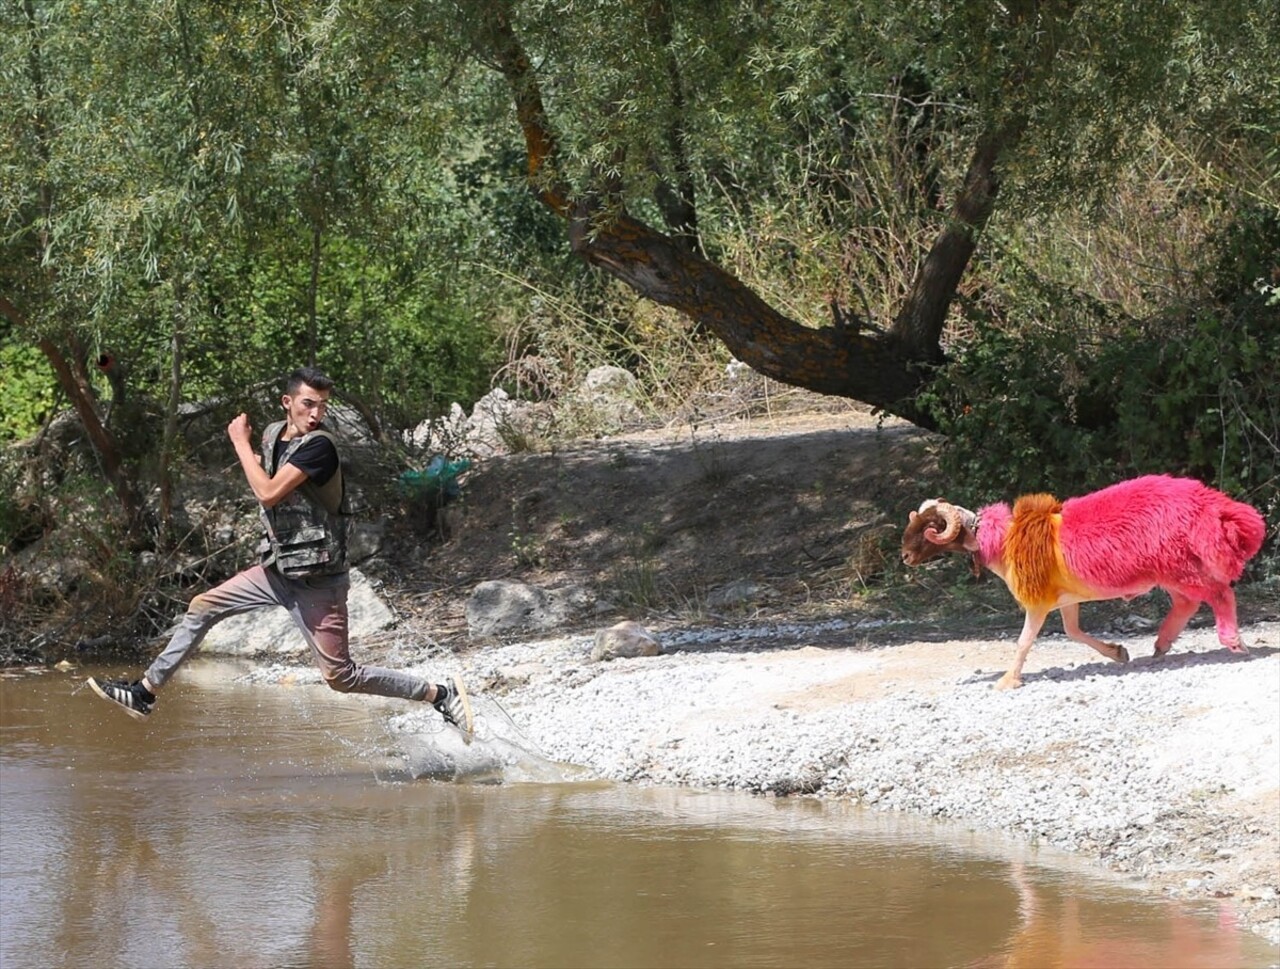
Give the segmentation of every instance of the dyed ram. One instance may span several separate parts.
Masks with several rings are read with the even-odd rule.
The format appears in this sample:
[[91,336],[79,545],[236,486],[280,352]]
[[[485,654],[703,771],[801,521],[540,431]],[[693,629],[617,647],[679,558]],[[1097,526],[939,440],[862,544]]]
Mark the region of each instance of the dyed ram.
[[1159,586],[1171,596],[1172,606],[1159,629],[1154,654],[1165,655],[1203,601],[1213,609],[1219,642],[1233,652],[1246,653],[1239,634],[1233,585],[1262,544],[1266,524],[1257,510],[1195,480],[1160,475],[1136,478],[1062,503],[1049,494],[1019,497],[1011,510],[1007,503],[991,504],[975,513],[941,500],[929,500],[911,514],[902,540],[902,559],[913,567],[945,552],[970,554],[975,575],[985,568],[1000,576],[1026,613],[1014,663],[996,685],[1001,690],[1020,686],[1024,662],[1049,612],[1060,609],[1065,633],[1118,663],[1130,659],[1124,647],[1092,638],[1079,627],[1079,602],[1134,597]]

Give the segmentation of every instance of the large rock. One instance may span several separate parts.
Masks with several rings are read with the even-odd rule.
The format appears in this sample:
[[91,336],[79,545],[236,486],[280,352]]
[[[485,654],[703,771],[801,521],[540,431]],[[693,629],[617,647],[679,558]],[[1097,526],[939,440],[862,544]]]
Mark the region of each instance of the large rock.
[[758,599],[768,594],[770,590],[765,586],[748,579],[738,579],[710,592],[707,598],[707,604],[713,608],[721,609],[745,606]]
[[601,366],[592,369],[572,395],[571,406],[577,413],[578,418],[594,427],[601,433],[615,433],[630,425],[642,423],[643,415],[636,402],[639,392],[639,382],[628,370],[614,366]]
[[324,420],[325,425],[338,437],[340,444],[353,445],[367,445],[373,441],[372,431],[362,415],[354,408],[340,402],[331,402],[327,410]]
[[362,522],[352,522],[348,540],[348,565],[357,564],[377,555],[381,548],[386,532],[386,521]]
[[483,458],[508,451],[507,438],[528,437],[533,431],[535,409],[528,403],[511,399],[502,388],[496,388],[475,402],[470,417],[456,401],[447,416],[425,421],[406,434],[407,443],[417,448],[455,456],[462,455]]
[[580,590],[547,590],[510,580],[490,580],[478,584],[464,607],[470,633],[475,636],[486,637],[510,632],[547,630],[562,624],[577,609],[583,594]]
[[[224,655],[245,656],[266,653],[291,654],[309,649],[286,608],[265,607],[219,622],[209,633],[200,647],[206,652]],[[394,623],[394,614],[379,597],[366,577],[358,569],[350,571],[351,587],[348,598],[349,630],[351,638],[374,633]]]

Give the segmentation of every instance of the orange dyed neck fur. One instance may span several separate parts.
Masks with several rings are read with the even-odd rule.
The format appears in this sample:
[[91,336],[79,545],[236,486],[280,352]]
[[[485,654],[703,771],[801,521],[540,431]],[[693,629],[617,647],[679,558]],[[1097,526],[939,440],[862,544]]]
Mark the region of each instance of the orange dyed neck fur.
[[1025,607],[1051,608],[1063,591],[1075,585],[1067,571],[1059,540],[1062,504],[1054,496],[1047,494],[1033,494],[1018,499],[1014,506],[1012,521],[1006,536],[1003,555],[1006,572],[1005,579],[1014,597]]

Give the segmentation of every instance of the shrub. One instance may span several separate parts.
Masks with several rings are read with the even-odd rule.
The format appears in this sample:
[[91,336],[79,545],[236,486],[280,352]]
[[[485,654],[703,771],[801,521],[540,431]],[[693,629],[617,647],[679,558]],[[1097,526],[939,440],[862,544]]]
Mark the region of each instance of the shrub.
[[1146,321],[1108,319],[1089,301],[1063,292],[1039,304],[1046,317],[1016,333],[997,324],[991,315],[975,318],[973,339],[942,373],[925,401],[947,437],[939,465],[956,486],[955,499],[976,502],[1032,491],[1050,491],[1066,497],[1139,474],[1163,472],[1195,476],[1261,508],[1270,521],[1272,536],[1280,522],[1280,327],[1280,293],[1268,275],[1280,248],[1280,217],[1247,209],[1214,239],[1210,273],[1198,302],[1171,306]]

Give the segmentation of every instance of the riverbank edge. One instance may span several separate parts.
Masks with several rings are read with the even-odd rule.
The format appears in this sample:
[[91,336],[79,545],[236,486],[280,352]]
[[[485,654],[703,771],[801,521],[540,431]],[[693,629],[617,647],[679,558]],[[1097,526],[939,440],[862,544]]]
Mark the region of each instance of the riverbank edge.
[[[1264,622],[1241,629],[1252,654],[1241,659],[1218,646],[1212,627],[1189,630],[1168,658],[1153,659],[1147,635],[1118,638],[1136,659],[1126,666],[1102,662],[1091,651],[1060,636],[1043,639],[1032,652],[1023,689],[1005,693],[991,688],[1014,651],[1007,640],[979,639],[875,645],[874,634],[851,646],[841,625],[660,631],[663,655],[593,663],[590,634],[481,646],[424,658],[408,643],[381,649],[375,659],[435,678],[460,671],[471,685],[484,726],[485,704],[492,700],[545,756],[614,781],[851,801],[874,809],[954,822],[1065,850],[1107,872],[1171,898],[1230,905],[1240,923],[1280,949],[1280,622]],[[392,714],[398,730],[438,730],[438,715],[428,710]],[[314,671],[279,665],[258,670],[260,680],[319,681]]]

